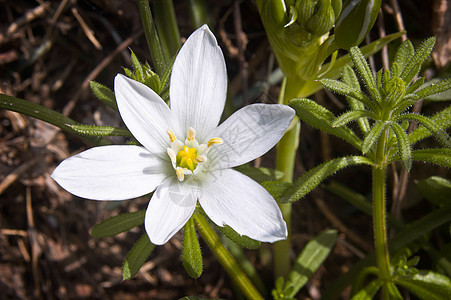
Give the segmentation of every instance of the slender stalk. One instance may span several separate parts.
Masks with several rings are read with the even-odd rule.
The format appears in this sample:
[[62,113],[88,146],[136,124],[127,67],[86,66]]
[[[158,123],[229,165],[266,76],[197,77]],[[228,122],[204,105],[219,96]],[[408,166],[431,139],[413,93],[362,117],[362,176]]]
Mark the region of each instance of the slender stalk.
[[[373,220],[375,244],[376,258],[380,273],[380,278],[387,283],[391,280],[391,276],[387,238],[386,213],[386,201],[385,197],[386,193],[385,188],[386,176],[385,155],[385,151],[388,129],[385,129],[378,142],[375,159],[377,159],[372,171],[373,179],[372,186],[373,184]],[[383,289],[384,298],[388,300],[388,295],[387,284],[384,284]]]
[[161,76],[164,72],[166,65],[166,60],[164,56],[158,35],[155,26],[149,4],[148,0],[137,0],[138,7],[146,38],[156,73]]
[[205,0],[187,0],[187,4],[189,8],[189,12],[191,20],[195,29],[205,24],[211,25],[210,14],[209,16]]
[[176,55],[177,52],[181,46],[181,41],[175,13],[173,3],[173,1],[163,0],[152,0],[152,9],[154,13],[156,26],[159,33],[159,37],[161,38],[161,45],[165,54],[166,61],[170,61],[172,57]]
[[[298,145],[298,141],[300,128],[300,124],[296,116],[291,126],[287,131],[279,142],[276,147],[276,169],[285,173],[281,179],[282,181],[291,182],[293,181],[293,175],[296,153]],[[291,204],[287,203],[288,204],[279,204],[284,219],[287,224],[288,230],[288,236],[286,240],[280,241],[274,244],[274,273],[276,279],[281,276],[285,278],[287,277],[291,268],[290,258],[291,242]],[[288,104],[289,100],[296,97],[298,92],[296,82],[285,77],[283,81],[281,91],[279,97],[279,103]]]
[[217,235],[203,215],[199,213],[195,213],[193,217],[197,228],[205,241],[213,252],[230,277],[248,299],[264,299],[254,286],[239,266],[235,260],[222,243]]

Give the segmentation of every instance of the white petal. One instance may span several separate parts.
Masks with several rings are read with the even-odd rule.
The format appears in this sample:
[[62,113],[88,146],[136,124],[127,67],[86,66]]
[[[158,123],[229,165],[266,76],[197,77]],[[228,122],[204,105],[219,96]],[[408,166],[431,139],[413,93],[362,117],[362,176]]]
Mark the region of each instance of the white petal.
[[272,148],[282,137],[284,133],[289,126],[295,114],[293,109],[285,105],[275,104],[271,105],[267,104],[254,104],[245,107],[236,112],[218,127],[208,138],[218,137],[223,139],[223,143],[218,145],[213,145],[209,151],[208,158],[210,163],[208,167],[209,170],[214,170],[234,167],[248,162],[264,154]]
[[218,124],[225,104],[227,85],[227,79],[226,68],[223,54],[214,36],[206,25],[204,25],[193,33],[187,40],[181,49],[175,60],[171,77],[170,93],[171,109],[177,116],[183,134],[185,134],[190,126],[197,131],[196,138],[201,144],[206,137]]
[[141,196],[151,192],[167,177],[168,170],[172,169],[171,165],[150,153],[143,147],[128,145],[119,145],[115,146],[104,146],[92,148],[81,153],[66,159],[59,164],[51,176],[59,185],[69,192],[79,197],[96,200],[122,200],[129,199]]
[[168,106],[154,91],[143,84],[119,74],[115,78],[115,94],[120,114],[124,122],[135,138],[145,147],[151,152],[164,159],[169,159],[166,152],[167,147],[170,145],[170,140],[166,130],[171,129],[176,135],[180,133],[177,125]]
[[203,190],[200,196],[199,201],[202,207],[211,220],[219,226],[228,225],[241,235],[245,235],[253,239],[265,242],[273,242],[287,238],[287,227],[280,210],[274,198],[260,185],[248,177],[232,169],[226,169],[207,173],[203,182]]
[[164,244],[184,226],[191,216],[196,206],[196,198],[195,190],[191,190],[190,186],[185,182],[178,182],[177,177],[171,177],[164,181],[157,189],[150,201],[146,212],[145,221],[145,228],[150,240],[153,244],[160,245]]

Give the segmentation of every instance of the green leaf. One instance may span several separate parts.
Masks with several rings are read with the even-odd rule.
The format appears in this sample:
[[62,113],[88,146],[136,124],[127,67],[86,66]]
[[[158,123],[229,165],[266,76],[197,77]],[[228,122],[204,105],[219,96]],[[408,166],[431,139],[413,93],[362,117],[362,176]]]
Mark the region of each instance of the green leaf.
[[394,63],[398,64],[399,68],[401,72],[402,73],[405,67],[409,62],[414,54],[414,48],[410,40],[406,40],[398,47],[394,61]]
[[136,80],[143,83],[144,79],[144,71],[142,66],[138,59],[133,51],[131,51],[131,55],[132,63],[134,69],[136,73]]
[[[416,92],[419,88],[423,86],[425,79],[424,77],[421,77],[419,78],[407,88],[406,93],[407,94],[411,94]],[[417,96],[418,99],[422,98],[422,97]]]
[[367,89],[371,96],[373,100],[376,100],[377,102],[381,102],[381,96],[378,91],[375,84],[373,75],[367,62],[365,58],[358,47],[352,47],[350,50],[351,59],[356,69],[361,76],[365,84]]
[[155,247],[155,245],[151,243],[146,233],[141,236],[141,237],[134,245],[127,255],[124,261],[122,268],[122,272],[123,280],[128,280],[134,277],[150,255]]
[[290,102],[290,106],[295,109],[298,116],[301,120],[318,129],[323,131],[334,135],[341,138],[349,143],[358,149],[362,148],[361,147],[361,141],[348,127],[342,127],[332,128],[332,121],[336,118],[332,113],[322,106],[309,99],[302,98],[300,99],[294,99]]
[[105,86],[99,83],[94,81],[90,81],[90,87],[95,96],[105,104],[111,108],[117,111],[118,111],[118,109],[115,97],[114,92]]
[[390,300],[402,300],[404,299],[400,293],[397,287],[393,282],[389,282],[388,284],[387,282],[387,290],[389,297]]
[[286,190],[292,186],[292,184],[288,182],[278,181],[263,181],[265,182],[261,182],[261,184],[276,200],[280,199],[280,198]]
[[451,294],[451,280],[447,277],[441,274],[437,273],[427,270],[421,270],[418,274],[414,275],[406,276],[400,276],[395,280],[396,284],[400,285],[407,289],[416,295],[421,299],[428,300],[438,300],[449,299]]
[[357,90],[345,83],[337,80],[329,79],[321,79],[320,82],[328,89],[339,94],[345,95],[354,99],[362,103],[373,111],[376,107],[374,103],[369,100],[361,91]]
[[133,228],[142,225],[144,222],[145,214],[145,210],[140,210],[136,212],[121,214],[107,219],[100,223],[95,225],[92,230],[91,235],[95,238],[102,238],[116,235],[120,233],[128,231]]
[[381,4],[382,0],[363,0],[355,1],[349,0],[345,2],[339,18],[336,22],[335,33],[335,42],[340,48],[347,49],[353,46],[359,45],[372,28],[376,20]]
[[[355,73],[352,69],[352,68],[347,65],[343,68],[342,74],[342,78],[343,82],[360,91],[360,86],[359,81]],[[364,105],[360,101],[356,101],[354,98],[350,97],[346,97],[347,100],[350,106],[353,110],[364,110]],[[360,129],[364,135],[370,130],[370,126],[368,121],[366,118],[362,118],[357,120]]]
[[327,230],[322,233],[309,242],[307,244],[297,259],[292,270],[289,274],[284,290],[290,289],[292,293],[285,293],[285,297],[294,297],[300,289],[304,286],[314,273],[326,259],[336,243],[337,235],[337,230]]
[[357,119],[366,118],[375,119],[378,117],[371,112],[366,110],[352,110],[350,111],[345,113],[336,118],[332,123],[332,127],[339,127],[347,124]]
[[406,133],[401,127],[401,126],[396,123],[389,124],[393,130],[395,134],[397,139],[398,151],[400,156],[401,162],[405,170],[409,172],[411,168],[412,164],[412,156],[411,149],[408,137]]
[[[436,210],[417,221],[410,223],[409,226],[403,229],[389,241],[389,249],[392,254],[404,247],[438,227],[451,221],[451,206],[446,206],[438,210]],[[374,252],[352,266],[350,270],[345,274],[338,277],[328,288],[323,294],[321,299],[334,299],[338,298],[342,290],[354,282],[355,278],[360,272],[364,268],[370,265],[374,265],[376,262]]]
[[373,299],[373,298],[377,292],[381,287],[383,285],[383,281],[379,279],[376,279],[367,284],[366,286],[350,299],[353,300],[369,300]]
[[437,176],[433,176],[423,180],[421,180],[416,183],[418,189],[421,195],[429,201],[435,204],[440,205],[451,205],[451,181],[445,178]]
[[342,169],[346,167],[357,165],[364,164],[372,166],[373,164],[370,160],[365,157],[359,156],[349,156],[347,157],[337,158],[330,161],[324,163],[308,171],[301,176],[295,180],[292,187],[286,190],[280,200],[281,203],[288,202],[293,202],[298,200],[307,194],[316,187],[329,176]]
[[83,140],[93,145],[108,145],[112,143],[106,139],[97,137],[84,136],[82,137],[76,133],[73,129],[66,125],[74,125],[77,123],[75,121],[67,117],[62,114],[45,107],[26,100],[6,95],[0,93],[0,108],[1,108],[16,112],[30,116],[56,126],[64,131],[69,133],[74,134],[79,137]]
[[189,276],[195,279],[199,278],[202,272],[203,268],[202,256],[201,251],[198,240],[196,235],[194,222],[192,217],[190,218],[184,227],[183,239],[182,248],[182,262],[185,269]]
[[[451,127],[451,106],[449,106],[440,112],[429,118],[430,120],[431,121],[439,127],[445,130]],[[432,134],[433,133],[424,127],[420,126],[410,133],[409,136],[410,143],[413,144],[419,141],[432,135]]]
[[451,78],[448,78],[443,80],[437,81],[430,81],[425,84],[425,87],[415,93],[420,97],[418,98],[424,98],[447,91],[447,90],[451,89]]
[[405,82],[408,85],[419,71],[424,61],[428,58],[432,51],[435,43],[435,37],[430,37],[423,42],[417,49],[413,57],[409,61],[401,74],[401,77]]
[[217,226],[218,229],[228,238],[240,246],[247,249],[256,249],[260,248],[262,242],[254,240],[246,236],[238,234],[237,232],[230,227],[226,225],[222,226]]
[[368,153],[371,149],[377,142],[382,133],[387,127],[389,125],[388,123],[379,121],[380,122],[375,123],[368,134],[365,138],[363,142],[362,149],[362,153]]
[[123,129],[115,127],[104,126],[78,125],[68,125],[70,124],[66,125],[70,127],[79,134],[83,135],[94,136],[123,136],[132,137],[132,135],[128,129]]
[[241,166],[235,167],[235,171],[236,170],[251,178],[256,181],[260,183],[264,181],[272,181],[280,179],[283,175],[283,172],[274,169],[259,167],[261,168],[257,168],[251,167],[247,165],[243,165]]
[[398,123],[399,122],[406,120],[414,121],[418,123],[426,128],[433,133],[436,138],[444,145],[447,147],[451,148],[451,139],[444,129],[441,128],[440,125],[434,122],[428,118],[424,116],[418,114],[408,113],[410,114],[405,114],[397,116],[395,119]]
[[426,149],[416,150],[412,151],[412,159],[415,161],[419,161],[426,162],[442,166],[449,168],[451,168],[451,149],[445,148],[439,148],[437,149]]

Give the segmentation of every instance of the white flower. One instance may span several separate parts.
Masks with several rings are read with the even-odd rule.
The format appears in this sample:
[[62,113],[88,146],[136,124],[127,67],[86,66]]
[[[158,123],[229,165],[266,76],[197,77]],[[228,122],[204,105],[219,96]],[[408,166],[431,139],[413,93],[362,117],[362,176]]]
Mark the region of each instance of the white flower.
[[125,124],[142,146],[120,145],[96,147],[64,160],[51,175],[64,189],[77,196],[97,200],[122,200],[138,197],[156,190],[149,203],[145,218],[145,228],[151,242],[158,245],[166,243],[191,217],[198,201],[205,212],[213,222],[220,226],[229,225],[238,233],[260,241],[273,242],[287,237],[287,228],[277,204],[273,197],[255,181],[231,168],[248,162],[264,154],[278,142],[294,117],[294,110],[284,105],[255,104],[244,107],[218,126],[226,99],[227,77],[223,54],[208,27],[204,25],[191,35],[181,49],[174,63],[170,87],[171,108],[152,90],[140,83],[118,74],[115,79],[115,93],[120,114]]

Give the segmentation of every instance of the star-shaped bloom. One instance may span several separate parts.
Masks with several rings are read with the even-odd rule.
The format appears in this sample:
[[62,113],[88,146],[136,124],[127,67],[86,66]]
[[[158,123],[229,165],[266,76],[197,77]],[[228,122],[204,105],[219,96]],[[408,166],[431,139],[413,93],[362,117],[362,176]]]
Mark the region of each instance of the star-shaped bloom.
[[64,160],[51,175],[64,189],[79,197],[97,200],[123,200],[142,196],[155,191],[148,205],[145,217],[145,228],[151,242],[158,245],[166,243],[191,217],[198,202],[210,219],[219,226],[229,225],[238,233],[263,242],[272,242],[286,238],[287,228],[276,201],[261,185],[232,168],[248,162],[266,153],[280,140],[294,116],[294,110],[284,105],[255,104],[244,107],[218,126],[226,99],[227,77],[224,58],[215,38],[206,24],[193,33],[184,44],[174,62],[170,85],[170,108],[153,90],[138,82],[121,75],[116,76],[114,89],[120,114],[127,127],[142,146],[128,145],[116,145],[96,147]]

